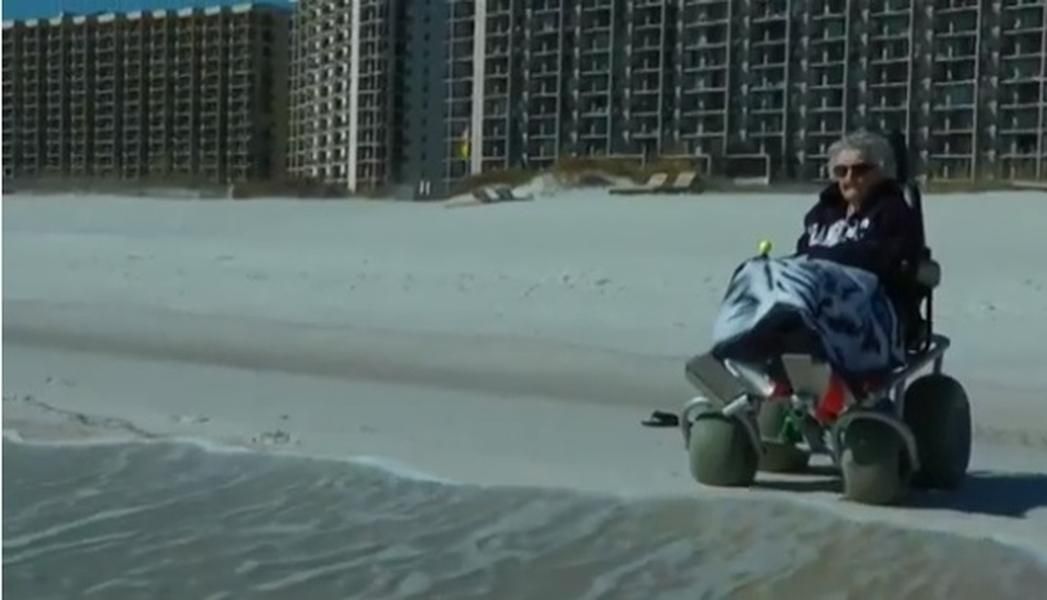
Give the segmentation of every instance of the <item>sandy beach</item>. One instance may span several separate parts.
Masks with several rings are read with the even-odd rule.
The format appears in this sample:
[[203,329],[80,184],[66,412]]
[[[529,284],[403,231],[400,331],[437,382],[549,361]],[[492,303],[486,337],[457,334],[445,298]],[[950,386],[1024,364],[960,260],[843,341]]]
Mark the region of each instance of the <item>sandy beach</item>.
[[[521,598],[842,597],[1026,598],[1047,584],[1047,375],[1041,341],[1047,334],[1046,203],[1039,192],[927,197],[927,232],[945,274],[936,302],[937,328],[954,341],[945,366],[970,392],[977,431],[970,480],[954,494],[915,494],[904,507],[874,508],[841,501],[837,481],[822,468],[803,476],[760,475],[753,490],[725,491],[701,487],[690,478],[679,432],[644,429],[638,424],[652,409],[675,409],[694,393],[683,377],[684,360],[707,347],[713,315],[730,271],[766,237],[790,252],[809,198],[782,194],[615,198],[602,191],[571,191],[529,202],[449,210],[435,203],[154,200],[64,196],[4,197],[4,591],[15,597],[60,597],[76,589],[86,597],[179,597],[189,572],[191,597]],[[102,549],[112,557],[94,566],[83,558]]]

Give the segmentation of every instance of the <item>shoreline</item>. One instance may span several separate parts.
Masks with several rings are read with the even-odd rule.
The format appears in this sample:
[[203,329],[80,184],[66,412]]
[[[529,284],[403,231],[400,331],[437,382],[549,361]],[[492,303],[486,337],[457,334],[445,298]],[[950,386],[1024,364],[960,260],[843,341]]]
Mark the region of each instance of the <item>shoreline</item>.
[[[1000,538],[996,532],[976,538],[948,531],[907,528],[756,497],[627,499],[555,489],[442,485],[433,482],[407,481],[366,464],[341,465],[289,456],[278,459],[256,453],[216,454],[185,444],[145,444],[63,450],[4,443],[11,463],[26,473],[47,464],[53,492],[77,498],[64,504],[16,484],[7,493],[19,507],[7,509],[5,556],[8,592],[35,596],[64,585],[39,573],[61,571],[67,581],[112,598],[175,588],[196,597],[239,597],[252,593],[294,593],[312,598],[360,595],[403,598],[423,596],[539,598],[600,592],[601,597],[660,597],[685,593],[745,599],[780,594],[803,597],[832,588],[857,598],[880,597],[886,586],[896,597],[1025,598],[1047,583],[1047,565],[1042,556]],[[112,495],[124,501],[114,508]]]
[[[28,447],[68,450],[101,448],[188,446],[213,456],[252,457],[263,460],[298,460],[321,466],[360,468],[412,483],[433,484],[483,493],[549,494],[586,500],[629,504],[638,503],[693,503],[697,506],[714,506],[724,503],[747,505],[755,511],[773,510],[777,507],[813,518],[826,517],[854,525],[881,526],[899,532],[917,533],[954,539],[968,543],[988,543],[1022,552],[1029,560],[1047,569],[1047,545],[1014,527],[962,527],[963,517],[943,519],[939,516],[926,519],[911,520],[892,517],[889,512],[913,510],[907,506],[874,508],[853,505],[829,498],[786,493],[759,485],[750,490],[715,490],[695,485],[692,490],[653,490],[638,494],[600,488],[582,487],[560,484],[450,479],[413,464],[382,455],[369,454],[339,455],[300,449],[223,441],[205,435],[112,435],[104,428],[82,430],[72,435],[67,431],[60,433],[63,424],[51,418],[43,418],[34,425],[48,424],[40,431],[23,437],[20,430],[4,427],[3,442]],[[804,476],[782,476],[780,482],[803,482]],[[76,418],[96,418],[76,413]]]

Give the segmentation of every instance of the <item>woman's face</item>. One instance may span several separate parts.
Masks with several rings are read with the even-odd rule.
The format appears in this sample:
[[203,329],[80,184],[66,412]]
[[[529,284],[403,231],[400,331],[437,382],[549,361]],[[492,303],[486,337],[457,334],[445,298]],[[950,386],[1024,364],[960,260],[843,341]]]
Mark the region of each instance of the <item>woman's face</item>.
[[836,156],[832,166],[832,175],[838,186],[842,196],[848,203],[857,204],[863,200],[871,187],[881,180],[879,169],[872,163],[865,160],[860,151],[856,150],[843,150]]

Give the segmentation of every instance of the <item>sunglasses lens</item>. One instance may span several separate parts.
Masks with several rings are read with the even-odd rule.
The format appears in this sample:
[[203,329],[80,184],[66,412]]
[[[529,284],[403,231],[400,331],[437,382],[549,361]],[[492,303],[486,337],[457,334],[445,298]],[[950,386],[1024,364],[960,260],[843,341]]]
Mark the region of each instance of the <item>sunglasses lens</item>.
[[832,172],[835,178],[843,179],[849,172],[855,177],[861,177],[873,169],[872,165],[865,163],[857,163],[859,164],[847,165],[837,165],[833,167]]

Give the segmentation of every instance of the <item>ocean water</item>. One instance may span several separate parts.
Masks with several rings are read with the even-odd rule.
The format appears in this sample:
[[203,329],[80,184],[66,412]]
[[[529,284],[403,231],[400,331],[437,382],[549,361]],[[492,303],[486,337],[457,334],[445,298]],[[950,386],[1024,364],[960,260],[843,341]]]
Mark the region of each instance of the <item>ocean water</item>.
[[694,499],[627,500],[550,490],[475,487],[404,477],[371,465],[244,452],[217,451],[186,443],[133,443],[69,447],[30,445],[4,440],[3,596],[7,599],[99,598],[104,599],[338,598],[393,599],[422,598],[572,599],[603,598],[1032,598],[1047,589],[1047,566],[1022,551],[995,543],[840,520],[806,508],[767,501]]

